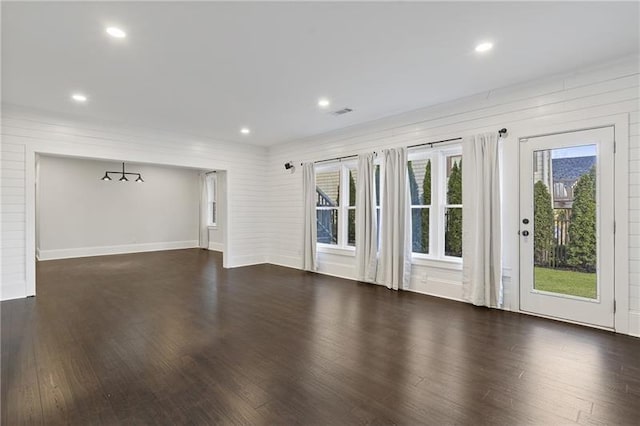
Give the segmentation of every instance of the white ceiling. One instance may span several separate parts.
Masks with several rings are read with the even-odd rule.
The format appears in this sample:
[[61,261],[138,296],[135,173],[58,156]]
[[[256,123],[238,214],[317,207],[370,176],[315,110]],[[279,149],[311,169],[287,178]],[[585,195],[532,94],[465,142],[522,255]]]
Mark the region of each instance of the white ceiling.
[[[2,94],[3,102],[135,125],[252,144],[269,145],[308,136],[603,61],[639,52],[639,6],[637,2],[499,3],[167,3],[14,3],[2,2]],[[315,102],[323,95],[331,99],[333,109],[352,107],[355,112],[339,117],[320,111]],[[127,32],[127,38],[119,41],[104,34],[106,25],[117,25]],[[494,41],[494,50],[482,56],[473,51],[476,44],[482,40]],[[87,104],[76,104],[69,99],[72,91],[81,91],[89,97]],[[238,133],[242,125],[252,128],[249,137]]]

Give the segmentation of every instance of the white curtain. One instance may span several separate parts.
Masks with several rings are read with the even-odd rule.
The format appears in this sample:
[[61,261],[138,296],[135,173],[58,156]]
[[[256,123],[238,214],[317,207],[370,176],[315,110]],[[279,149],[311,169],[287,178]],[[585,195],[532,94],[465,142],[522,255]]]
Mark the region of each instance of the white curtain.
[[463,182],[463,295],[465,299],[475,305],[493,307],[500,307],[502,303],[502,249],[501,245],[502,235],[499,148],[498,136],[494,132],[465,138],[463,142],[462,178]]
[[381,211],[381,227],[380,252],[377,275],[377,281],[395,290],[408,288],[411,269],[411,248],[412,244],[411,225],[411,204],[409,188],[407,160],[407,152],[406,148],[383,150],[384,162],[384,176],[382,188]]
[[199,247],[204,249],[208,249],[209,243],[208,216],[208,196],[207,177],[206,173],[200,173],[200,203],[199,226]]
[[356,202],[356,255],[358,279],[362,281],[374,282],[376,277],[378,248],[378,237],[376,203],[375,171],[374,158],[374,153],[358,155],[358,172]]
[[316,271],[317,267],[317,259],[316,246],[317,240],[316,197],[316,183],[314,163],[305,163],[303,166],[303,186],[304,208],[304,235],[303,244],[304,270],[311,271]]

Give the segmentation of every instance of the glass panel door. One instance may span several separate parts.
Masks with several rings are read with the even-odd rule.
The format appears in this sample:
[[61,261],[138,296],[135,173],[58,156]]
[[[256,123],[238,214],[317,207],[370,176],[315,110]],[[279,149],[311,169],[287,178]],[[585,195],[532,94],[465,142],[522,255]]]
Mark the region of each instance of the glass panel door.
[[535,313],[613,328],[613,169],[613,128],[603,128],[530,138],[521,142],[521,222],[520,226],[521,264],[521,309]]

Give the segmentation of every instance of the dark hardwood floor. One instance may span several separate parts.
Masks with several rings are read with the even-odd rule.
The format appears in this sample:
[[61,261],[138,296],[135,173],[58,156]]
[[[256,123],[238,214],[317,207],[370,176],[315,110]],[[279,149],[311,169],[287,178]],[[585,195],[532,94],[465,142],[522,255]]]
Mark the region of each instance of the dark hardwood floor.
[[38,297],[1,303],[2,423],[6,425],[37,424],[359,424],[582,424],[640,424],[640,339],[512,313],[473,307],[466,304],[267,265],[224,270],[220,254],[195,249],[43,262],[38,264]]

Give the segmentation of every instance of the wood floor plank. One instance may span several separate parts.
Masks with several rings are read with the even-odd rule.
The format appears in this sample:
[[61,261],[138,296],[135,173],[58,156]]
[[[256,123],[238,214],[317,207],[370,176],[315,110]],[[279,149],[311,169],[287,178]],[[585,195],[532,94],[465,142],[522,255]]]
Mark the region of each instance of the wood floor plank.
[[38,376],[31,328],[32,314],[29,310],[21,309],[22,306],[30,302],[26,300],[2,311],[2,324],[11,328],[6,334],[3,332],[3,340],[11,343],[2,346],[2,414],[3,424],[43,424],[42,409]]
[[37,264],[38,297],[1,303],[1,395],[3,425],[38,424],[386,424],[499,424],[510,425],[525,424],[640,425],[640,340],[607,332],[405,292],[269,265],[224,270],[220,253],[193,249],[41,262]]

